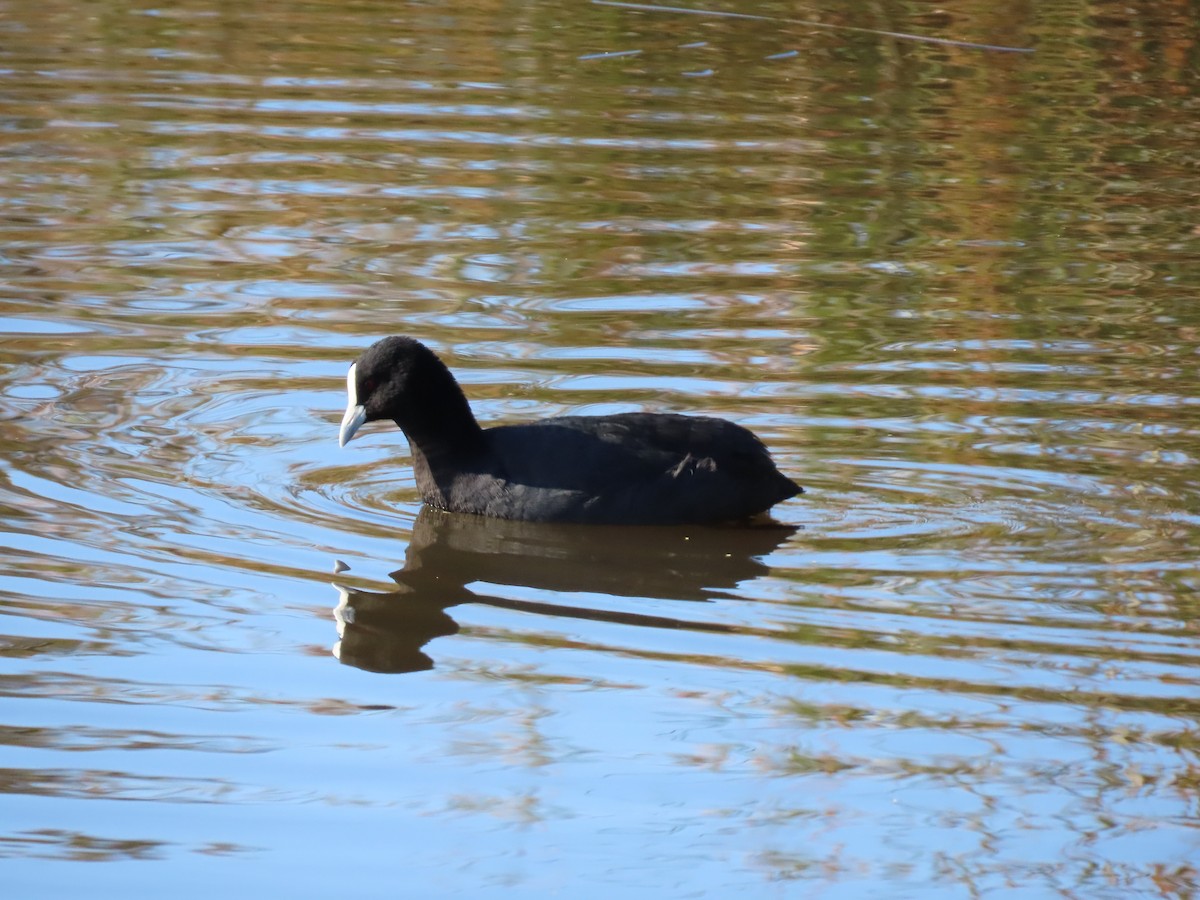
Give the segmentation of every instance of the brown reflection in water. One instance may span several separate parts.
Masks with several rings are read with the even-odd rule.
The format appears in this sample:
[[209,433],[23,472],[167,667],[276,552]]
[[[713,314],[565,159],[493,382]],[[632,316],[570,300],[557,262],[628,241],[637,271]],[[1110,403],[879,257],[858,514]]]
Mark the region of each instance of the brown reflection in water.
[[14,746],[65,751],[152,750],[182,750],[224,753],[254,753],[265,752],[276,747],[260,739],[248,736],[210,735],[182,735],[156,731],[96,728],[75,723],[67,728],[9,726],[0,724],[0,746]]
[[[96,862],[130,860],[156,860],[165,858],[177,845],[172,842],[153,839],[121,839],[107,838],[79,831],[53,828],[44,828],[16,832],[0,836],[0,857],[51,859],[80,862]],[[188,848],[197,853],[212,856],[226,856],[257,851],[259,848],[227,842],[207,842]]]
[[779,548],[796,530],[785,526],[742,528],[635,528],[568,526],[506,521],[446,513],[425,507],[416,518],[404,568],[391,574],[400,587],[391,593],[374,593],[338,586],[341,598],[335,612],[340,639],[334,653],[344,663],[376,672],[410,672],[433,668],[433,660],[420,649],[433,638],[456,634],[460,627],[444,610],[468,602],[559,617],[595,620],[648,627],[729,633],[740,629],[730,625],[490,596],[468,586],[476,583],[512,585],[557,592],[597,592],[626,597],[657,597],[699,602],[770,571],[759,559]]
[[39,829],[0,836],[0,857],[56,859],[75,861],[113,861],[125,859],[149,860],[163,858],[170,844],[164,841],[140,839],[110,839],[75,831],[56,829]]
[[[35,795],[65,798],[121,800],[157,800],[170,803],[234,803],[234,796],[242,790],[238,786],[224,779],[141,775],[117,771],[94,769],[38,769],[0,768],[0,793],[7,795]],[[270,792],[258,790],[256,799],[264,799]]]

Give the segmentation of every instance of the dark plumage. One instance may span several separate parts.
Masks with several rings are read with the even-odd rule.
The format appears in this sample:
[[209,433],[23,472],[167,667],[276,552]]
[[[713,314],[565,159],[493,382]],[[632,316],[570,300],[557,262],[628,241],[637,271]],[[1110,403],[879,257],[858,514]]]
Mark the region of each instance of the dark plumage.
[[442,509],[517,520],[619,524],[664,524],[715,523],[751,518],[803,490],[777,470],[763,444],[747,429],[722,419],[671,414],[635,413],[605,416],[563,416],[528,424],[480,428],[464,395],[446,366],[425,346],[410,337],[388,337],[368,348],[351,367],[347,379],[348,403],[339,438],[343,446],[365,422],[392,418],[410,441],[417,484],[426,503]]

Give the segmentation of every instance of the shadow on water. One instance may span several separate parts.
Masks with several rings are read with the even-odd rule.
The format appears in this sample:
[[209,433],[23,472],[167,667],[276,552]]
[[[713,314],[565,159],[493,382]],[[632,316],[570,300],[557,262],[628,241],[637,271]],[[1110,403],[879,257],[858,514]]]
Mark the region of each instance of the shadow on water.
[[485,592],[488,584],[526,587],[542,591],[603,593],[625,597],[649,597],[697,602],[771,571],[760,558],[780,548],[797,529],[777,524],[743,528],[578,526],[508,521],[443,512],[423,507],[415,522],[403,569],[390,573],[398,589],[385,593],[362,591],[335,583],[341,599],[333,611],[340,639],[333,652],[341,662],[369,671],[395,673],[429,670],[435,663],[421,648],[434,638],[456,634],[460,626],[445,610],[458,604],[473,603],[545,615],[662,628],[722,633],[736,631],[735,626],[492,596]]

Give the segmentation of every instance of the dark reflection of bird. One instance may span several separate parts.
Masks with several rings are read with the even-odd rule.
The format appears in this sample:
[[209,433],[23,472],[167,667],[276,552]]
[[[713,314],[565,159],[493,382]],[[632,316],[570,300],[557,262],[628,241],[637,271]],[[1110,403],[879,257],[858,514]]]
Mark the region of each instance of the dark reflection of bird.
[[462,391],[445,365],[424,345],[409,337],[388,337],[374,344],[351,366],[347,379],[348,404],[338,438],[343,446],[366,421],[393,419],[410,441],[417,484],[426,503],[437,508],[514,520],[608,524],[680,524],[730,522],[755,517],[803,490],[777,470],[762,442],[747,429],[722,419],[671,414],[637,413],[603,416],[563,416],[526,424],[480,428]]
[[770,571],[759,558],[779,548],[797,529],[779,526],[746,528],[676,527],[625,528],[602,526],[587,528],[540,523],[515,522],[452,514],[424,507],[415,521],[403,568],[391,574],[398,587],[391,593],[373,593],[336,585],[341,597],[334,612],[340,639],[334,653],[343,663],[376,672],[408,672],[432,668],[434,662],[420,649],[433,638],[457,633],[458,625],[445,611],[451,606],[471,602],[552,616],[596,620],[649,627],[725,632],[735,630],[727,625],[488,596],[487,584],[516,586],[556,592],[589,592],[620,596],[702,601]]

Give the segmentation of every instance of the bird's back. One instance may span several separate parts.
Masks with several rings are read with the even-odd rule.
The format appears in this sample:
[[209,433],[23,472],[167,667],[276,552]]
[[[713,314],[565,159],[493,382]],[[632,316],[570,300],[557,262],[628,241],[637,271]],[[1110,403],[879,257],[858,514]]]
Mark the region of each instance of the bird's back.
[[776,469],[765,446],[747,429],[722,419],[668,414],[632,413],[599,417],[566,416],[529,424],[496,427],[485,430],[484,451],[462,462],[448,479],[437,478],[442,494],[440,505],[455,510],[509,518],[554,521],[666,524],[728,521],[749,518],[802,491]]

